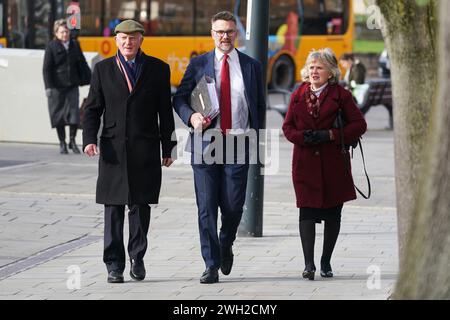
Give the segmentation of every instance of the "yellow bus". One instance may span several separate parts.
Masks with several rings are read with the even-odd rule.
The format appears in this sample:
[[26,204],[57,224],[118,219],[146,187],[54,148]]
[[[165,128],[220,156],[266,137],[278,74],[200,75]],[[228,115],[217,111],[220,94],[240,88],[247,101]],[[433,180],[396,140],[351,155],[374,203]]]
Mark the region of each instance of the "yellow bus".
[[[97,52],[106,58],[117,53],[112,33],[116,25],[125,19],[134,19],[140,21],[146,29],[145,39],[142,48],[146,53],[162,59],[170,65],[172,74],[171,82],[174,86],[178,85],[191,58],[213,49],[213,42],[210,35],[210,18],[219,11],[226,10],[233,12],[238,18],[239,37],[236,46],[245,52],[245,35],[247,0],[149,0],[133,1],[111,0],[81,0],[77,1],[57,0],[0,0],[6,10],[7,20],[4,24],[9,47],[44,48],[51,37],[51,25],[54,20],[61,17],[67,17],[67,9],[69,5],[79,6],[81,13],[81,29],[76,32],[83,50]],[[345,52],[351,52],[353,39],[353,12],[351,0],[270,0],[268,82],[271,88],[290,89],[300,78],[300,70],[309,51],[314,48],[331,47],[338,56]],[[26,19],[28,27],[22,22]]]

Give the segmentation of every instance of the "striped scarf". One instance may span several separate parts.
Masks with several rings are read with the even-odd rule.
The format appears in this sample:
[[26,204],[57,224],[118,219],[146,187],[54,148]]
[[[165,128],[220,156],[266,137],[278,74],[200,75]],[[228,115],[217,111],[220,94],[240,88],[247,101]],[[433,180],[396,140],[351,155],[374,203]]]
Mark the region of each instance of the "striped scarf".
[[142,68],[141,50],[139,49],[135,59],[135,70],[132,69],[126,61],[122,54],[121,54],[119,50],[117,52],[116,57],[116,61],[118,65],[118,66],[125,78],[127,83],[128,88],[130,92],[131,93],[135,86],[138,78]]

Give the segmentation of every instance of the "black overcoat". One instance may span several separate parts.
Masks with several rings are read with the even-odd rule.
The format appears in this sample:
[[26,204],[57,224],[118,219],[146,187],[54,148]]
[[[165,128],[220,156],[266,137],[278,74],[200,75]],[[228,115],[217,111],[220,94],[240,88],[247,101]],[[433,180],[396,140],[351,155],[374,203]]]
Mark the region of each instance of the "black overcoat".
[[86,61],[84,56],[78,44],[72,38],[70,41],[68,50],[65,49],[61,41],[55,39],[50,41],[47,46],[44,55],[43,72],[45,88],[66,88],[80,85],[80,80],[78,66],[81,61]]
[[161,145],[163,157],[171,157],[171,152],[177,141],[171,140],[174,129],[174,120],[171,106],[170,77],[170,70],[168,65],[159,59],[142,54],[142,69],[134,89],[130,94],[124,75],[121,72],[114,56],[97,63],[94,69],[88,97],[86,104],[83,126],[83,150],[87,144],[97,144],[97,136],[100,125],[100,119],[103,114],[103,127],[100,138],[99,176],[97,182],[96,203],[113,205],[130,204],[151,204],[158,203],[161,181]]
[[61,41],[54,39],[48,43],[45,52],[43,66],[43,74],[45,89],[51,89],[51,94],[48,98],[48,106],[51,125],[52,128],[63,125],[70,124],[79,124],[78,97],[79,95],[78,90],[72,91],[80,85],[79,65],[82,63],[86,64],[85,58],[76,40],[70,39],[68,50],[65,49]]

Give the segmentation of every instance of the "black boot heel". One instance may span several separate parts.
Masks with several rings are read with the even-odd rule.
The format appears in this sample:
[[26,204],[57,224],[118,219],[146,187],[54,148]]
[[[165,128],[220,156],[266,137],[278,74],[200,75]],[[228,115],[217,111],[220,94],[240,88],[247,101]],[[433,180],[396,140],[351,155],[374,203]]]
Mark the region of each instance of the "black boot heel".
[[314,280],[315,274],[315,270],[309,271],[305,270],[304,272],[303,270],[302,277],[310,280]]
[[68,154],[67,145],[65,142],[60,142],[60,154]]
[[328,278],[332,278],[333,276],[333,272],[331,271],[325,271],[321,270],[320,273],[321,277]]
[[72,150],[74,154],[79,154],[81,153],[77,146],[74,138],[71,138],[69,144],[68,148]]

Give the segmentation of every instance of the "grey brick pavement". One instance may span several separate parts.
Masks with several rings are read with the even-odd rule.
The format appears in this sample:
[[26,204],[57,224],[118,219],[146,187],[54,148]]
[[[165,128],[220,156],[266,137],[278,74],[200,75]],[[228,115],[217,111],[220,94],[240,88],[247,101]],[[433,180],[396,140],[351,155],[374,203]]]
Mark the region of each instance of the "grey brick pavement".
[[[0,299],[222,299],[226,300],[247,299],[387,299],[393,290],[398,268],[392,132],[383,130],[387,123],[387,115],[382,108],[374,108],[367,116],[370,130],[364,138],[365,153],[374,194],[370,200],[359,199],[344,205],[342,228],[332,261],[335,277],[331,279],[316,278],[315,282],[301,279],[303,260],[298,232],[298,217],[290,175],[291,145],[282,137],[280,144],[280,168],[278,174],[265,177],[264,236],[260,238],[238,237],[235,243],[235,264],[230,276],[220,276],[220,283],[212,285],[200,285],[198,279],[204,268],[201,258],[198,238],[196,210],[191,168],[178,160],[172,168],[163,168],[163,182],[160,204],[153,207],[149,238],[149,246],[145,261],[148,275],[142,283],[133,282],[126,273],[126,283],[119,285],[107,285],[105,268],[102,262],[102,241],[103,215],[102,206],[93,203],[97,170],[96,160],[74,155],[60,156],[56,146],[0,143],[0,160],[31,162],[14,166],[0,167],[0,271],[17,266],[22,262],[53,247],[87,236],[94,240],[47,261],[43,261],[25,270],[15,270],[14,274],[0,280]],[[68,290],[67,282],[71,274],[67,273],[68,266],[79,266],[81,273],[81,288]],[[360,160],[355,154],[353,165],[356,185],[366,188]],[[323,230],[323,225],[317,225],[316,264],[320,258]],[[281,123],[280,115],[268,112],[268,128],[279,128]],[[370,274],[373,270],[380,271],[379,287],[369,286],[377,275]]]

